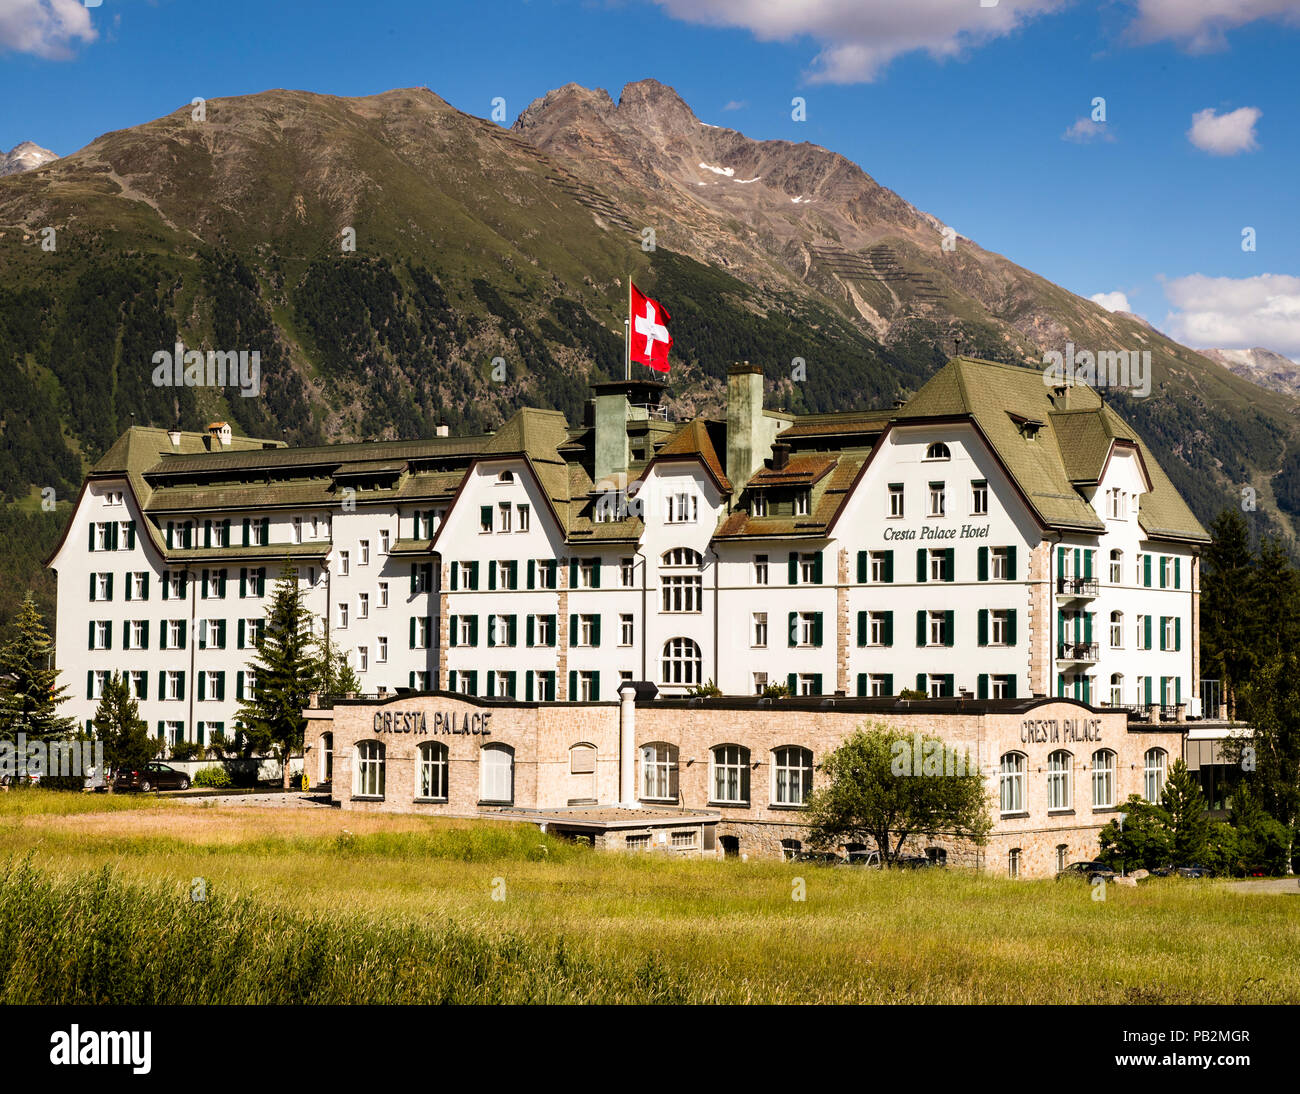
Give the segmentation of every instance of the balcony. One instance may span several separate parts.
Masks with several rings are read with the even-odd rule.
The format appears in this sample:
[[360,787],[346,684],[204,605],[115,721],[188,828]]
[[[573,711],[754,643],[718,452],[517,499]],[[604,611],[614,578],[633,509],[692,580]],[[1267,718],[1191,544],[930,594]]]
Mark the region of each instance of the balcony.
[[1098,581],[1092,578],[1058,577],[1056,584],[1056,592],[1059,599],[1064,600],[1087,600],[1096,598],[1098,594]]
[[1087,643],[1063,642],[1058,645],[1057,660],[1061,662],[1078,663],[1095,663],[1099,657],[1099,646],[1095,642]]

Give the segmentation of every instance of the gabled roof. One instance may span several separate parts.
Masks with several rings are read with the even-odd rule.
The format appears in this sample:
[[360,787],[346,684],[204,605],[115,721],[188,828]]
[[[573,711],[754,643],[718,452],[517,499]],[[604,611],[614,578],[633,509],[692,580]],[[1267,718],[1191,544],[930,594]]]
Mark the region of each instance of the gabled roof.
[[732,493],[733,487],[724,470],[722,462],[718,456],[711,430],[715,426],[718,433],[717,443],[725,447],[725,428],[723,423],[709,422],[701,417],[684,424],[656,453],[640,476],[641,479],[656,462],[664,461],[696,459],[706,467],[722,494]]

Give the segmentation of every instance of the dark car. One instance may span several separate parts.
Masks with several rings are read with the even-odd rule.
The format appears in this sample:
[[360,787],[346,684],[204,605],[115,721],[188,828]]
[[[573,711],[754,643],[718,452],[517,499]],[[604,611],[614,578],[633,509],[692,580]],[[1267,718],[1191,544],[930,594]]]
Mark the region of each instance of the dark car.
[[1075,878],[1086,880],[1090,883],[1097,878],[1112,880],[1117,876],[1115,871],[1109,867],[1097,861],[1082,861],[1070,864],[1063,870],[1057,873],[1056,880]]
[[136,770],[124,769],[116,773],[115,788],[120,790],[135,789],[145,792],[156,790],[185,790],[190,787],[191,781],[188,775],[164,763],[153,761]]
[[789,861],[822,865],[837,865],[843,861],[839,855],[834,852],[824,851],[798,851],[793,854]]
[[934,864],[931,859],[923,855],[908,855],[898,857],[893,865],[897,868],[904,869],[924,869],[931,868]]
[[1150,871],[1152,877],[1160,877],[1204,878],[1213,876],[1213,871],[1209,868],[1199,864],[1188,864],[1190,865],[1177,867],[1170,865]]

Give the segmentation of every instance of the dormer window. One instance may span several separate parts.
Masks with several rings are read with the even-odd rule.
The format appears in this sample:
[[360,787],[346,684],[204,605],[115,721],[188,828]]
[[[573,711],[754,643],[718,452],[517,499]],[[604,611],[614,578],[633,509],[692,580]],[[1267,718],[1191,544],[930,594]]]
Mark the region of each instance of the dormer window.
[[768,507],[766,495],[761,491],[755,491],[752,496],[751,506],[752,516],[757,518],[768,516]]
[[925,460],[949,460],[951,457],[950,450],[946,444],[941,442],[934,442],[927,447]]
[[793,512],[795,516],[805,516],[809,515],[811,506],[811,490],[804,489],[796,492],[793,501]]

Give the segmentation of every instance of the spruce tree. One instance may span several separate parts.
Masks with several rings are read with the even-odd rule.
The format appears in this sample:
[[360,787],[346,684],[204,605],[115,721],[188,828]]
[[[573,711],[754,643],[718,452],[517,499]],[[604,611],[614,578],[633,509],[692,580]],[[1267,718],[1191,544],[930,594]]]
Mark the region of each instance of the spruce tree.
[[1256,662],[1259,622],[1255,614],[1255,598],[1261,591],[1255,577],[1255,561],[1251,550],[1249,529],[1242,513],[1230,509],[1221,513],[1210,525],[1212,542],[1204,551],[1200,609],[1201,631],[1201,673],[1204,678],[1220,680],[1224,698],[1231,714],[1236,715],[1237,691],[1246,682]]
[[275,588],[265,627],[252,663],[255,673],[253,692],[241,703],[237,716],[250,743],[257,751],[274,755],[281,763],[284,789],[289,789],[289,759],[296,749],[301,751],[306,723],[302,713],[318,675],[318,664],[313,652],[312,616],[305,606],[295,566],[286,565]]
[[28,739],[49,742],[65,739],[76,730],[73,718],[58,716],[57,707],[67,699],[67,689],[58,685],[59,670],[52,667],[53,646],[30,592],[25,598],[12,625],[14,637],[0,652],[0,739],[16,740],[19,733],[24,733]]
[[1207,853],[1210,825],[1206,812],[1206,802],[1198,782],[1189,772],[1181,757],[1172,764],[1160,794],[1160,805],[1164,815],[1162,819],[1167,829],[1172,862],[1177,866],[1203,864]]
[[160,742],[149,736],[146,722],[140,718],[138,703],[131,695],[125,675],[114,673],[104,690],[92,722],[95,737],[103,743],[105,776],[109,792],[113,793],[115,773],[120,770],[138,770],[156,755]]
[[1248,788],[1263,808],[1287,832],[1286,869],[1290,874],[1294,850],[1295,829],[1300,818],[1300,652],[1289,650],[1270,659],[1259,668],[1242,691],[1243,711],[1253,730],[1251,737],[1231,741],[1232,751],[1240,761]]

